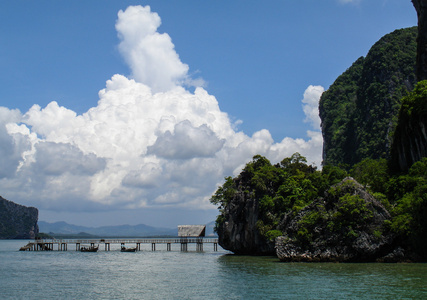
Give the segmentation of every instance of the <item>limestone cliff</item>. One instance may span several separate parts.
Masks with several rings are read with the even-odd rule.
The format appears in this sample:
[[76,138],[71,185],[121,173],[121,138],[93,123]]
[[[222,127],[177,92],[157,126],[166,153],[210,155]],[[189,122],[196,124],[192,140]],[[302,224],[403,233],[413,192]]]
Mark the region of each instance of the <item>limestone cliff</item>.
[[216,229],[219,239],[219,246],[236,254],[253,255],[274,255],[274,242],[269,242],[263,237],[261,235],[256,225],[259,217],[259,205],[258,201],[243,191],[236,192],[231,202],[226,206],[222,215],[223,221]]
[[[392,149],[392,160],[394,169],[401,171],[406,171],[410,168],[412,164],[420,160],[424,157],[427,157],[427,96],[423,100],[422,107],[417,109],[413,107],[411,114],[408,116],[404,114],[408,114],[402,110],[399,118],[399,122],[394,135],[394,139]],[[426,91],[427,89],[427,83],[426,85]]]
[[392,255],[394,235],[387,230],[387,222],[392,218],[384,206],[365,190],[361,185],[351,178],[346,178],[340,183],[328,190],[323,197],[318,199],[303,209],[294,217],[288,220],[284,219],[284,236],[276,238],[276,250],[280,261],[336,261],[340,262],[363,261],[398,261],[404,258],[403,250],[397,250]]
[[416,75],[419,82],[416,89],[408,96],[403,99],[401,108],[399,114],[398,124],[395,131],[393,143],[391,151],[392,153],[392,167],[398,171],[407,171],[412,164],[427,156],[427,91],[427,56],[427,0],[411,0],[417,12],[418,22],[417,48],[416,63]]
[[396,125],[402,97],[412,90],[416,82],[415,72],[417,47],[416,39],[417,35],[417,27],[397,30],[385,36],[372,46],[366,57],[361,57],[332,84],[328,90],[323,93],[319,103],[319,114],[322,121],[322,132],[324,140],[323,163],[334,165],[346,164],[351,166],[366,158],[378,159],[390,157],[390,148],[392,140],[392,134]]
[[0,239],[33,239],[37,235],[39,231],[37,223],[38,219],[38,212],[37,208],[32,207],[28,207],[14,203],[5,199],[0,196]]
[[[234,178],[228,177],[223,186],[219,188],[211,200],[212,203],[219,204],[221,213],[218,217],[216,223],[215,230],[218,234],[220,246],[237,254],[252,255],[274,255],[274,238],[270,241],[265,238],[261,233],[259,229],[259,223],[262,217],[260,209],[260,200],[263,195],[273,193],[275,189],[269,180],[266,181],[267,186],[262,185],[259,172],[266,169],[277,169],[271,165],[268,160],[260,156],[255,156],[253,161],[248,163],[240,175]],[[265,188],[259,189],[260,184]]]
[[416,72],[418,81],[427,80],[427,0],[412,0],[414,6],[417,12],[418,22],[417,53],[417,65]]

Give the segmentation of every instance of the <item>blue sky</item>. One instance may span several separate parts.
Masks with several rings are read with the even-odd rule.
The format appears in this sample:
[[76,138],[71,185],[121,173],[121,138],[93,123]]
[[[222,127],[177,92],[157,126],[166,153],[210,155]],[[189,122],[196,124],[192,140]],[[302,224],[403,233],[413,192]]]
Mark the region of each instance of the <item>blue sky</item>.
[[[240,169],[255,154],[259,153],[276,162],[296,151],[303,153],[309,161],[320,165],[321,145],[315,111],[319,95],[360,56],[364,56],[377,40],[393,30],[416,25],[416,14],[410,0],[308,1],[275,0],[269,1],[4,1],[0,2],[0,104],[2,153],[4,166],[0,176],[0,195],[10,200],[40,208],[40,220],[51,221],[63,220],[81,225],[138,224],[174,226],[179,223],[203,223],[214,219],[218,211],[208,203],[208,199],[225,176],[238,174]],[[121,27],[117,27],[119,10],[123,11]],[[125,10],[135,4],[146,10]]]

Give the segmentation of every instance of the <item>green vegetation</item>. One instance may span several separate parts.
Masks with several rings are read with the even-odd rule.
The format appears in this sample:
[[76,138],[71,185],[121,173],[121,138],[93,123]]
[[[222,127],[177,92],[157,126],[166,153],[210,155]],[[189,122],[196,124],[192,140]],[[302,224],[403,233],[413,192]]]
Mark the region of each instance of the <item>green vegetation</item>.
[[378,239],[382,236],[381,226],[375,228],[374,230],[370,229],[375,222],[373,219],[373,207],[364,199],[353,192],[358,189],[355,180],[346,180],[342,184],[332,186],[327,192],[328,196],[321,201],[317,201],[315,205],[310,206],[298,221],[297,233],[290,234],[294,242],[305,248],[312,248],[315,239],[335,236],[341,238],[339,242],[346,242],[351,243],[354,239],[358,237],[360,232],[373,232]]
[[372,47],[365,58],[360,58],[345,72],[340,76],[322,96],[319,105],[319,110],[322,121],[322,130],[324,138],[324,163],[335,165],[345,164],[351,166],[365,158],[379,159],[383,158],[388,159],[390,155],[390,147],[392,139],[392,134],[396,125],[402,97],[407,95],[415,84],[416,45],[417,28],[413,27],[396,31],[383,37]]
[[283,159],[280,164],[272,165],[269,160],[260,155],[254,156],[253,160],[247,164],[239,176],[235,178],[227,177],[223,186],[219,187],[215,194],[211,197],[211,202],[219,207],[220,213],[216,222],[216,229],[224,223],[224,208],[237,196],[242,194],[246,197],[252,197],[258,200],[258,208],[259,212],[257,224],[257,228],[261,234],[268,240],[273,240],[282,234],[279,224],[286,214],[294,216],[307,205],[313,202],[313,200],[320,196],[333,184],[340,182],[347,174],[345,171],[337,167],[329,166],[324,167],[322,171],[316,170],[316,167],[307,164],[306,158],[297,153],[288,158]]
[[362,227],[373,215],[371,210],[367,206],[365,200],[361,198],[357,195],[352,195],[347,193],[340,197],[336,203],[335,202],[336,212],[332,216],[329,221],[329,229],[333,231],[339,231],[344,228],[352,235],[354,235],[352,230],[358,227]]
[[39,233],[36,235],[36,239],[52,239],[53,237],[52,235],[45,233]]
[[[374,168],[378,165],[385,167],[385,160],[378,160],[366,159],[353,167],[352,174],[356,180],[364,183],[372,194],[388,209],[392,216],[392,220],[387,225],[399,238],[402,244],[414,250],[423,257],[427,257],[427,241],[425,237],[427,234],[427,158],[423,158],[422,160],[413,164],[407,173],[397,174],[393,174],[389,171],[384,172],[380,171],[378,175],[369,174],[369,170]],[[380,182],[384,183],[382,185],[378,184]]]
[[399,117],[398,124],[395,131],[393,143],[391,151],[392,164],[392,168],[396,170],[408,170],[411,165],[423,157],[427,156],[427,139],[426,135],[427,119],[427,81],[425,80],[417,83],[415,89],[408,95],[402,99],[402,104],[399,113]]
[[402,103],[399,115],[399,120],[406,121],[407,123],[410,119],[422,117],[423,118],[427,116],[427,80],[417,82],[415,89],[407,96],[402,99]]
[[[258,204],[258,214],[257,229],[267,242],[283,234],[283,221],[298,217],[298,213],[326,193],[329,200],[322,204],[318,204],[300,217],[296,234],[293,238],[302,246],[309,248],[319,228],[325,228],[331,233],[340,233],[349,241],[355,239],[360,231],[366,229],[373,217],[372,208],[358,195],[352,193],[355,182],[350,180],[340,185],[335,185],[349,175],[345,170],[334,166],[325,166],[321,172],[307,163],[304,157],[297,153],[285,159],[279,164],[273,165],[264,157],[256,155],[236,178],[227,177],[224,183],[211,198],[211,202],[219,206],[220,214],[217,219],[217,229],[225,221],[224,208],[238,196],[256,199]],[[350,175],[367,189],[390,213],[392,218],[370,231],[376,237],[380,239],[384,232],[393,232],[397,237],[398,244],[412,250],[425,257],[427,257],[427,195],[427,158],[415,163],[406,174],[391,174],[387,167],[387,161],[383,159],[376,160],[367,158],[352,167]]]

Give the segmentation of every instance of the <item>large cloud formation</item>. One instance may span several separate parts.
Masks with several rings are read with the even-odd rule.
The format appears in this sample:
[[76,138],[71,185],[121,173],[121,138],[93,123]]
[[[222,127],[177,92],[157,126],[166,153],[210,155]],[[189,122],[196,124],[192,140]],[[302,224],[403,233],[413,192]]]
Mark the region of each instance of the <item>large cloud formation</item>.
[[225,176],[238,174],[243,166],[256,154],[264,155],[273,162],[277,162],[297,151],[319,166],[321,161],[322,138],[317,110],[318,101],[323,88],[314,86],[308,87],[304,94],[303,109],[313,129],[307,132],[307,139],[284,138],[280,143],[275,143],[267,130],[261,130],[250,136],[236,130],[226,113],[220,110],[217,99],[200,86],[191,92],[183,86],[192,81],[188,73],[189,67],[181,62],[170,37],[156,32],[161,23],[160,17],[148,7],[135,6],[119,12],[116,27],[120,41],[119,48],[132,72],[132,79],[117,74],[107,81],[105,88],[99,92],[98,105],[79,115],[53,101],[43,108],[36,105],[23,114],[17,110],[0,107],[0,163],[0,190],[9,198],[22,203],[29,203],[42,209],[77,211],[151,207],[215,209],[209,202],[210,197]]

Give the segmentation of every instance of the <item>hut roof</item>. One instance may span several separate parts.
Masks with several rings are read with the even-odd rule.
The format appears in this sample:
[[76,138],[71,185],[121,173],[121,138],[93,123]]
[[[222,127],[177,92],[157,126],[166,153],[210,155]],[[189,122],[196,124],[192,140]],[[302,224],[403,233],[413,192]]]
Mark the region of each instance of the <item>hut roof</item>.
[[204,225],[179,225],[178,228],[178,236],[183,237],[204,237],[205,235],[206,226]]

